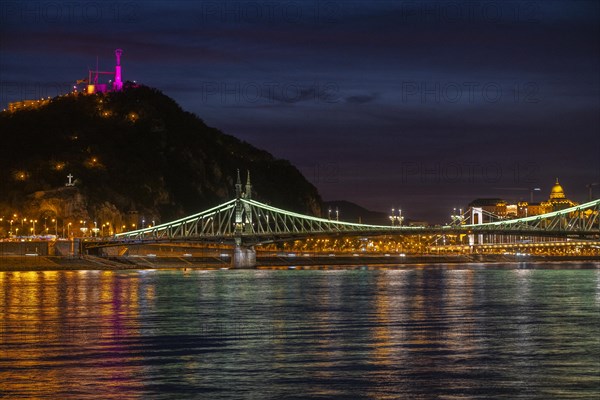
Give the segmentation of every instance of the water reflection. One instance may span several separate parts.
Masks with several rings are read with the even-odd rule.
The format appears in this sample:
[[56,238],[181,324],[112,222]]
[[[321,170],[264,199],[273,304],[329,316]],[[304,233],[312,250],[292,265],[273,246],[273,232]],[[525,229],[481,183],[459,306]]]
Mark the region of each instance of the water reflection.
[[112,398],[157,396],[231,398],[251,392],[261,398],[415,398],[450,397],[589,398],[598,393],[600,368],[600,270],[487,269],[476,268],[424,268],[376,271],[128,271],[0,272],[0,386],[8,399],[16,396],[46,398]]

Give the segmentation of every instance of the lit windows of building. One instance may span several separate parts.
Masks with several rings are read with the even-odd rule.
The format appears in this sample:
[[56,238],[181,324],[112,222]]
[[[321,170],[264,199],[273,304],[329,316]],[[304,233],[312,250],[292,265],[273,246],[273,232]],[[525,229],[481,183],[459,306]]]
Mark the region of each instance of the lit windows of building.
[[498,217],[497,219],[512,218],[521,218],[548,213],[576,206],[578,203],[572,201],[567,198],[564,191],[557,177],[555,185],[552,188],[548,200],[537,203],[530,203],[526,201],[521,201],[509,204],[508,202],[502,199],[495,198],[479,199],[475,200],[468,205],[469,214],[472,214],[472,209],[476,208],[484,211],[482,223],[490,222],[494,219],[491,215]]
[[578,204],[578,203],[572,201],[567,198],[562,187],[559,182],[558,177],[554,186],[552,187],[550,195],[548,200],[541,203],[541,207],[545,213],[556,211],[572,207]]

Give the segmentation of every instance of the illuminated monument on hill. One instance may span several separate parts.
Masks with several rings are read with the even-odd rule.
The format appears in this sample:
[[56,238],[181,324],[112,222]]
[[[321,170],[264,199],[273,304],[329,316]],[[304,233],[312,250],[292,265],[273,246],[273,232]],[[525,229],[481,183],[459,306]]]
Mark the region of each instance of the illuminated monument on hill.
[[[98,71],[98,64],[95,70],[88,69],[88,79],[77,80],[73,88],[72,93],[78,93],[78,85],[86,85],[82,90],[83,93],[89,94],[113,92],[119,92],[123,90],[123,86],[121,60],[122,49],[115,49],[116,63],[114,71]],[[8,111],[13,112],[24,109],[35,109],[46,105],[51,101],[50,97],[34,100],[29,99],[8,103]],[[99,82],[99,75],[107,75],[113,78],[109,80],[109,84],[112,83],[112,88],[108,84]]]
[[122,79],[120,60],[122,54],[122,50],[120,49],[116,49],[115,51],[116,61],[115,72],[115,76],[113,86],[113,91],[121,91],[123,86]]
[[[123,86],[122,77],[121,61],[122,49],[116,49],[115,51],[116,63],[114,71],[98,71],[98,67],[96,67],[96,71],[88,70],[88,75],[86,92],[87,94],[104,93],[111,91],[117,92],[122,90]],[[112,81],[112,90],[109,90],[108,85],[104,83],[99,83],[99,75],[108,75],[113,77],[114,81]],[[77,81],[77,83],[82,83],[86,81],[81,79],[81,81]]]

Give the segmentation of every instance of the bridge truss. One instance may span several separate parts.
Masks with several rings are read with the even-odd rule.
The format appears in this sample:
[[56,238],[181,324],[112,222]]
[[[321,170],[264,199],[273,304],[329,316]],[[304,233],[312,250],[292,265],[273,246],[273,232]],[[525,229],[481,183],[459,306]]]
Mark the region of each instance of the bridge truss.
[[561,235],[597,235],[600,231],[600,200],[595,200],[590,202],[561,210],[544,214],[514,219],[499,219],[496,221],[477,224],[470,220],[471,215],[464,219],[461,218],[455,221],[452,226],[456,226],[476,232],[480,231],[501,233],[506,231],[535,234],[554,233]]
[[587,237],[598,237],[600,233],[600,199],[573,207],[551,213],[516,219],[507,219],[488,223],[474,224],[466,218],[458,218],[454,224],[430,227],[392,226],[361,224],[314,217],[284,210],[241,196],[237,198],[210,209],[188,217],[150,227],[117,234],[113,237],[97,238],[92,245],[102,246],[137,243],[171,241],[216,241],[239,244],[254,245],[297,238],[303,238],[316,235],[405,235],[428,234],[480,234],[484,233],[511,234],[534,236]]

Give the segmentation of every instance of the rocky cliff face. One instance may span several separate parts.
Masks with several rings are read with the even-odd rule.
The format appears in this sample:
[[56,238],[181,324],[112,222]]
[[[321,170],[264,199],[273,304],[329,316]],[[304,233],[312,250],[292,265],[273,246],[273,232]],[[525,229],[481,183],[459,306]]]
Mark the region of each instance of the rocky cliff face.
[[[3,134],[4,155],[0,159],[0,212],[6,215],[12,212],[26,213],[35,218],[54,216],[66,219],[110,220],[112,224],[125,223],[137,215],[149,221],[165,221],[203,210],[233,197],[236,169],[251,171],[255,198],[283,208],[316,215],[320,213],[321,200],[316,189],[288,161],[276,159],[270,154],[208,126],[198,117],[181,109],[174,101],[156,90],[146,87],[130,87],[122,92],[103,95],[70,95],[56,98],[41,108],[0,113],[0,130]],[[69,173],[75,186],[65,187]]]

